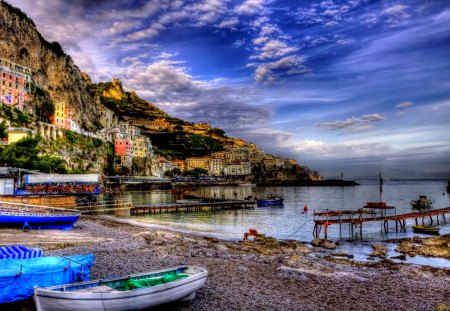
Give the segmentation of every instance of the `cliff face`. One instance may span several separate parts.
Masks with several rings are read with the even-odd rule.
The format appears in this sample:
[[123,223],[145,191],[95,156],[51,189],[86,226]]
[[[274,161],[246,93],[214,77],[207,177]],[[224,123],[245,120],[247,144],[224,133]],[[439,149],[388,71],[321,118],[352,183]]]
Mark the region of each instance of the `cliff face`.
[[71,57],[65,54],[58,42],[50,43],[43,38],[37,30],[32,20],[27,17],[23,12],[2,1],[0,4],[0,56],[21,64],[31,67],[34,83],[41,89],[48,92],[50,98],[53,102],[64,101],[73,107],[75,117],[82,126],[87,129],[92,129],[96,128],[96,124],[95,120],[98,120],[98,115],[94,103],[93,97],[87,92],[86,83],[81,74],[80,70],[74,63]]

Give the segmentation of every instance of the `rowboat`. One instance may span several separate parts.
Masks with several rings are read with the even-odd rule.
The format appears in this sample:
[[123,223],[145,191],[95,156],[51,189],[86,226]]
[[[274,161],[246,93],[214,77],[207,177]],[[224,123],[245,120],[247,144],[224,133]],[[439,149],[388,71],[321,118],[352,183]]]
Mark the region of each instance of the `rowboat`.
[[192,266],[181,266],[173,268],[102,280],[97,280],[43,288],[35,288],[34,298],[37,311],[112,310],[116,311],[137,310],[145,310],[159,305],[177,301],[186,301],[194,298],[197,290],[205,284],[208,272],[203,268]]
[[413,225],[412,227],[414,232],[419,233],[437,234],[439,233],[440,228],[438,227],[433,226],[417,225]]
[[70,229],[80,216],[80,211],[58,208],[36,208],[28,207],[6,206],[0,206],[0,227],[31,229]]
[[428,196],[421,195],[418,200],[412,200],[410,204],[413,209],[427,209],[432,208],[433,204],[433,200],[428,198],[426,197]]

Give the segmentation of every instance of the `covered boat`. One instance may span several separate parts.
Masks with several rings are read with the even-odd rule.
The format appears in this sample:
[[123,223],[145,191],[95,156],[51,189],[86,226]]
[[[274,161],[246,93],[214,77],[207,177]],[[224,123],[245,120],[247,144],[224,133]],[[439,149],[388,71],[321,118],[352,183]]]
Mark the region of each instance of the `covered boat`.
[[126,276],[122,277],[63,285],[44,288],[35,288],[34,300],[38,311],[112,310],[116,311],[133,310],[143,310],[163,304],[178,301],[186,301],[194,298],[197,290],[204,285],[207,277],[207,270],[193,266],[181,266],[175,268]]
[[284,205],[284,199],[282,196],[273,194],[268,194],[266,198],[267,199],[261,199],[257,200],[257,206],[260,207],[283,207]]
[[433,200],[428,198],[426,197],[428,196],[421,195],[418,200],[412,200],[410,204],[413,209],[424,209],[431,208],[433,205]]
[[0,303],[12,302],[27,299],[33,295],[33,291],[35,286],[45,287],[85,280],[89,280],[90,268],[94,261],[94,257],[91,253],[87,255],[83,255],[63,257],[57,256],[47,256],[29,259],[9,259],[1,260],[0,267]]
[[37,258],[42,256],[43,254],[43,250],[39,248],[29,248],[25,246],[19,245],[13,245],[11,246],[6,246],[0,247],[0,258],[1,260],[6,259],[24,259]]
[[412,227],[414,232],[418,233],[435,234],[439,234],[439,232],[440,228],[438,227],[433,226],[417,225],[413,225]]
[[18,228],[27,229],[70,229],[78,219],[80,216],[80,212],[76,210],[57,208],[34,207],[28,206],[0,206],[0,227]]

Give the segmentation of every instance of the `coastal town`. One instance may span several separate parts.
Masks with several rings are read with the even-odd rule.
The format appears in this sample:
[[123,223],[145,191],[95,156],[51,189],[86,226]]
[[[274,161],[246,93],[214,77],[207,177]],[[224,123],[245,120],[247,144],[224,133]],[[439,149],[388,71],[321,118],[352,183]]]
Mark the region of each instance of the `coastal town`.
[[[63,135],[64,131],[72,131],[78,134],[93,138],[99,139],[114,146],[114,164],[116,171],[122,172],[125,167],[129,173],[133,164],[133,160],[138,158],[150,163],[150,176],[164,177],[183,174],[188,171],[200,170],[204,175],[217,176],[243,176],[252,174],[252,167],[260,165],[269,170],[278,171],[291,169],[298,163],[294,160],[288,159],[267,154],[252,143],[248,143],[240,139],[231,139],[215,134],[212,127],[206,123],[175,125],[163,119],[150,120],[120,116],[112,110],[101,104],[97,97],[96,103],[101,129],[95,132],[91,132],[82,128],[80,124],[80,113],[75,111],[71,104],[63,101],[54,103],[54,111],[49,117],[49,123],[40,120],[38,115],[34,116],[35,122],[29,122],[22,127],[14,127],[10,120],[4,117],[1,119],[6,122],[8,135],[3,139],[3,144],[11,144],[28,135],[38,133],[44,138],[50,140],[57,140]],[[5,58],[0,58],[1,96],[2,109],[13,109],[25,113],[31,110],[26,108],[34,105],[31,89],[33,84],[32,68]],[[152,133],[187,133],[208,136],[223,142],[223,150],[217,150],[203,156],[189,156],[185,158],[166,158],[155,153],[150,137]],[[112,83],[113,88],[119,87],[120,81],[114,77]],[[313,179],[321,179],[317,174]]]

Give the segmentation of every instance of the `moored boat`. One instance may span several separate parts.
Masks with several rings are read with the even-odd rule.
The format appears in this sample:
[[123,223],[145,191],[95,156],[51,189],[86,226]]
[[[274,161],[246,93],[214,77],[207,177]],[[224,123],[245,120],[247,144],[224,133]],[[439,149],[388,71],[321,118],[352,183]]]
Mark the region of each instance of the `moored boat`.
[[80,216],[80,212],[76,210],[57,208],[29,207],[31,206],[0,206],[0,227],[31,229],[71,229]]
[[38,311],[113,310],[117,311],[136,310],[143,310],[171,302],[189,300],[194,298],[197,290],[205,284],[208,272],[203,268],[192,266],[182,266],[174,268],[137,274],[104,280],[99,280],[42,288],[35,288],[34,300]]
[[433,226],[417,225],[413,225],[412,227],[414,232],[419,233],[437,234],[439,234],[439,232],[440,228],[438,227]]
[[284,206],[284,199],[282,196],[273,194],[268,194],[266,198],[267,199],[263,199],[257,200],[257,206],[260,207],[280,207]]

